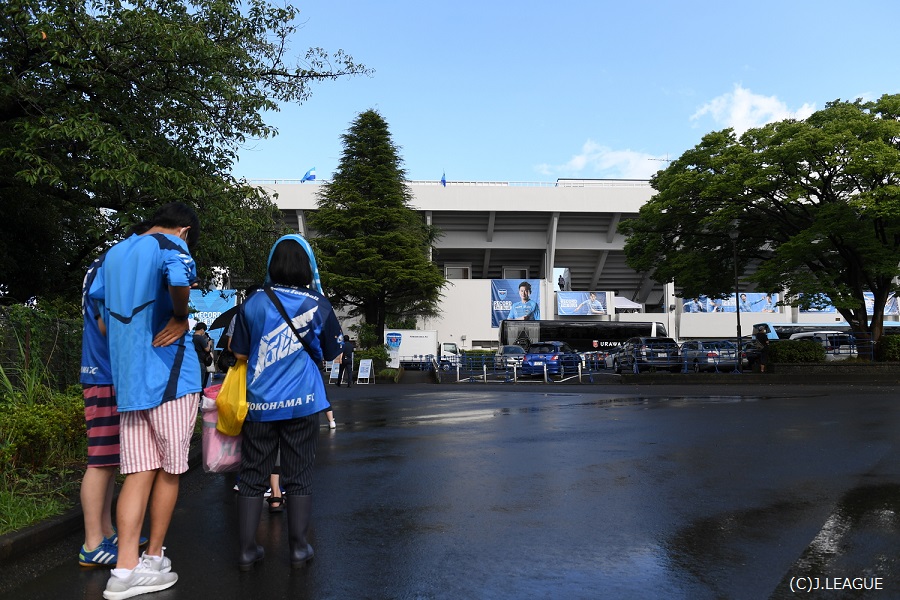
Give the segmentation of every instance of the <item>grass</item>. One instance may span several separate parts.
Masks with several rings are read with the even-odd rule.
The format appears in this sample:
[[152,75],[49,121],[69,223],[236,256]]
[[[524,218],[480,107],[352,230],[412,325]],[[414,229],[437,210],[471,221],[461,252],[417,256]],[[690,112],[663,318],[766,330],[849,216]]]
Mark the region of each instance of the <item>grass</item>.
[[8,477],[0,488],[0,536],[38,523],[64,513],[79,502],[80,485],[83,471],[70,468],[61,468],[35,473],[17,479]]

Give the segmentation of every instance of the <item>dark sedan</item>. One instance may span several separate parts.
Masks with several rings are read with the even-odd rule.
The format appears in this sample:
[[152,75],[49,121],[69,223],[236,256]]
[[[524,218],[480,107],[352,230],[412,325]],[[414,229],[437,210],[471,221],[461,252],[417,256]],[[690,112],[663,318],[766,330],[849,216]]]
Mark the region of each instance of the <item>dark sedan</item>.
[[664,337],[635,337],[629,339],[624,343],[614,359],[613,366],[615,373],[628,372],[638,373],[642,371],[657,370],[669,370],[678,373],[682,368],[678,344],[672,338]]

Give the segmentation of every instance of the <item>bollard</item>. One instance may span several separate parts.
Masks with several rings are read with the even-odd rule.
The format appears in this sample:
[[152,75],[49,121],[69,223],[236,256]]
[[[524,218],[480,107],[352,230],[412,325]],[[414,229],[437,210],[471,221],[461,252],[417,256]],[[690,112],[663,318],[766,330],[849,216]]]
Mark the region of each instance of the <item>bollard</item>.
[[487,372],[487,366],[486,362],[484,363],[483,364],[483,371],[484,381],[486,385],[488,381]]
[[544,378],[544,382],[547,383],[548,383],[548,378],[546,361],[544,365],[543,364],[543,368],[544,374],[543,372]]

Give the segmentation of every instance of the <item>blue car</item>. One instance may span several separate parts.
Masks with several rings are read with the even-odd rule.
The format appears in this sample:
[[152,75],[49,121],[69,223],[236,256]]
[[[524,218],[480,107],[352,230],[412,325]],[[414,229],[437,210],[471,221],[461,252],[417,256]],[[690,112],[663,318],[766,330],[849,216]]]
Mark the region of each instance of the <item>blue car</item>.
[[530,345],[524,357],[521,367],[522,375],[538,375],[543,376],[545,367],[548,375],[576,374],[581,363],[581,356],[565,343],[556,341],[540,342]]

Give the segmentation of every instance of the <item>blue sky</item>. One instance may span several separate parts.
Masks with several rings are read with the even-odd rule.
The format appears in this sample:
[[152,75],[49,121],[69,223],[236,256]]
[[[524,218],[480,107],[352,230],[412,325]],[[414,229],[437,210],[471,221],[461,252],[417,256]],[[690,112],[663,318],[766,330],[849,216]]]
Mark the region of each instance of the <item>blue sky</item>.
[[310,100],[265,117],[280,130],[276,138],[251,141],[243,148],[233,174],[250,179],[298,179],[313,166],[319,179],[328,179],[340,161],[341,137],[358,113],[376,108],[388,123],[410,180],[439,180],[444,172],[448,181],[550,182],[560,178],[646,178],[698,142],[705,133],[731,126],[740,131],[784,118],[804,118],[833,99],[874,99],[885,93],[900,93],[900,37],[896,32],[900,9],[897,0],[818,0],[690,1],[608,0],[547,2],[492,0],[439,3],[404,0],[292,0],[301,11],[302,28],[294,38],[292,49],[298,55],[317,45],[331,52],[341,49],[374,70],[374,75],[315,84]]

